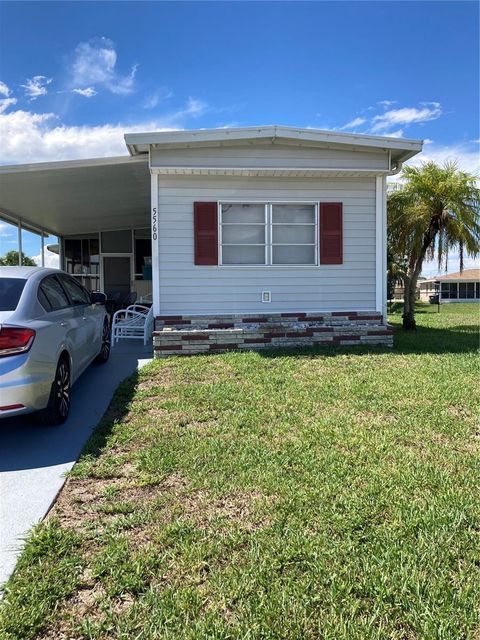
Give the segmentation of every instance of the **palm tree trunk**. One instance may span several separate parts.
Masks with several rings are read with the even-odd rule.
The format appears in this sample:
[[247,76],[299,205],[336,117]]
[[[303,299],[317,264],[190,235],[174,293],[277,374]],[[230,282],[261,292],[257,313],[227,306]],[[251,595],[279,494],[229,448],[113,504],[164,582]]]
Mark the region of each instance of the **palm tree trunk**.
[[433,220],[423,238],[422,247],[416,260],[410,263],[407,276],[405,280],[404,306],[403,321],[403,328],[406,330],[416,330],[415,311],[416,291],[418,278],[421,272],[426,254],[429,247],[434,240],[438,230],[438,220]]
[[416,330],[415,312],[415,308],[417,285],[418,279],[422,270],[424,258],[429,245],[426,243],[414,265],[413,269],[409,270],[408,276],[405,280],[404,307],[403,320],[403,328],[406,330]]
[[403,326],[404,329],[409,331],[416,330],[415,310],[416,286],[418,275],[416,279],[413,274],[405,279],[404,296]]

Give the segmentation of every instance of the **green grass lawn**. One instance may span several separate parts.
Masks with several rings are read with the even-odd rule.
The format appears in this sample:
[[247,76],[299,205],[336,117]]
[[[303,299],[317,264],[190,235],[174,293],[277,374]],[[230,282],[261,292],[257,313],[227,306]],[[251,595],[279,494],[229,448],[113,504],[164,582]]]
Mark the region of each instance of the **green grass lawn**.
[[466,305],[419,306],[417,334],[401,333],[399,313],[390,317],[397,327],[394,351],[378,348],[233,353],[156,361],[120,386],[105,417],[88,444],[48,519],[33,531],[4,597],[0,626],[1,640],[40,638],[113,640],[193,639],[292,640],[479,639],[480,574],[480,453],[478,331],[480,306]]

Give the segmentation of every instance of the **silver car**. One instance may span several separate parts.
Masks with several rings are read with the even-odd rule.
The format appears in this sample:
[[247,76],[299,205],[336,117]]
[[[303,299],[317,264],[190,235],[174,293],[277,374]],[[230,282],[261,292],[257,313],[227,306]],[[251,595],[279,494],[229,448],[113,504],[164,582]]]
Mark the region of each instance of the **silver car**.
[[110,333],[109,320],[105,306],[106,296],[101,293],[90,293],[72,277],[60,270],[35,267],[0,267],[0,418],[36,412],[45,424],[59,424],[65,421],[69,412],[71,387],[92,361],[103,363],[108,360],[110,352]]

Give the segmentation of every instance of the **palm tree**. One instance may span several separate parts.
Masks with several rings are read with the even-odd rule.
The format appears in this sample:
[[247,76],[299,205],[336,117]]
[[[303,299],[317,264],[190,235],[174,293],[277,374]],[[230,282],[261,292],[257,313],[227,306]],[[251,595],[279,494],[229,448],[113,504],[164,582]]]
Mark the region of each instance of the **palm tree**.
[[415,316],[415,295],[418,278],[422,270],[424,260],[437,258],[439,269],[443,267],[447,268],[449,252],[459,249],[461,272],[465,255],[475,257],[480,254],[480,190],[477,185],[477,177],[459,170],[455,162],[447,162],[441,167],[431,161],[419,167],[404,167],[401,177],[403,181],[402,187],[388,194],[388,239],[396,254],[404,256],[407,262],[407,268],[404,280],[405,285],[403,327],[408,330],[416,329]]

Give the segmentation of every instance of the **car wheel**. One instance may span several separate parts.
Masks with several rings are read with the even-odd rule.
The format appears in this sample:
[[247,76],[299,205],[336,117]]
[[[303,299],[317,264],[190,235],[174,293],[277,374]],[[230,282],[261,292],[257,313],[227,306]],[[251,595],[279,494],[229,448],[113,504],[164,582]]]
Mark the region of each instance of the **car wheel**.
[[111,336],[109,323],[107,318],[105,318],[103,326],[102,335],[102,344],[101,349],[95,360],[96,363],[104,363],[108,361],[110,353],[111,347]]
[[39,413],[40,420],[43,424],[54,425],[58,425],[64,423],[68,416],[70,407],[71,393],[70,366],[66,357],[62,357],[58,363],[55,376],[50,395],[49,402],[46,408]]

